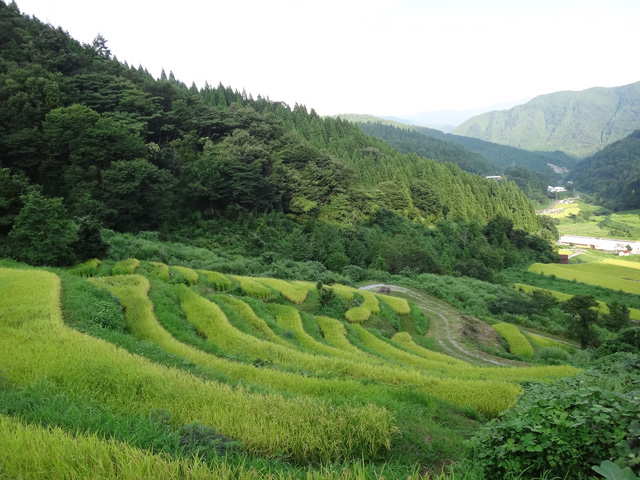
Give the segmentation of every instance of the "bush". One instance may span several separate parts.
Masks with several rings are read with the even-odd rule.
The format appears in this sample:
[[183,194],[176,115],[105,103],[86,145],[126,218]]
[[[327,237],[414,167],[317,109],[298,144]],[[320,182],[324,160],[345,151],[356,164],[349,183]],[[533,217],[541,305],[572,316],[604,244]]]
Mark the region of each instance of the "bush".
[[623,352],[636,353],[640,351],[640,326],[634,326],[622,330],[615,336],[617,337],[605,341],[595,352],[596,357],[601,357],[619,352]]
[[353,282],[357,282],[361,281],[365,279],[367,275],[367,271],[359,266],[353,265],[347,265],[342,271],[343,275],[347,276],[352,279]]
[[629,466],[637,472],[640,466],[630,464],[636,439],[632,425],[640,413],[638,406],[640,399],[636,389],[640,378],[640,357],[632,355],[620,355],[607,358],[601,366],[572,378],[566,378],[550,384],[531,384],[524,396],[513,409],[505,411],[500,417],[491,421],[471,440],[474,462],[484,469],[485,478],[536,478],[540,476],[579,479],[591,478],[591,466],[598,464],[603,460],[614,459],[620,467]]
[[9,251],[15,259],[34,265],[62,266],[71,264],[74,259],[73,246],[77,239],[78,226],[69,219],[62,198],[46,198],[37,191],[33,190],[20,198],[24,205],[16,217],[12,228],[8,235],[8,243]]
[[537,352],[537,356],[542,360],[548,363],[563,362],[567,362],[570,358],[570,354],[565,350],[560,347],[554,346],[540,348]]

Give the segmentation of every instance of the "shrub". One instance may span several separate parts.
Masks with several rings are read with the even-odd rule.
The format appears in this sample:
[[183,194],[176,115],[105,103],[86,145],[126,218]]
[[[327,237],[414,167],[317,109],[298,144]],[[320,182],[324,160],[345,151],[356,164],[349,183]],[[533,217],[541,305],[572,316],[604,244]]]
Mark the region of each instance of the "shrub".
[[550,346],[538,349],[537,356],[541,359],[545,361],[552,361],[565,362],[570,359],[570,354],[565,350],[559,347],[555,346]]
[[[549,384],[531,384],[525,395],[513,409],[506,411],[498,418],[489,422],[472,440],[474,462],[484,469],[485,478],[525,478],[535,478],[546,474],[548,479],[554,476],[574,479],[591,478],[591,466],[612,457],[620,467],[624,467],[632,457],[627,457],[635,441],[632,424],[638,418],[640,397],[637,391],[633,391],[640,379],[640,357],[630,355],[607,359],[607,364],[573,378],[568,378]],[[640,465],[630,466],[638,472]]]
[[356,265],[347,265],[342,271],[342,273],[352,279],[353,282],[357,282],[361,281],[365,279],[367,275],[367,271],[364,269]]
[[71,264],[74,256],[73,245],[77,239],[78,226],[69,219],[62,198],[47,198],[34,190],[21,197],[24,206],[16,217],[12,228],[8,235],[8,243],[9,251],[15,259],[34,265],[62,266]]
[[616,337],[605,341],[595,352],[597,357],[601,357],[619,352],[623,352],[636,353],[640,351],[640,326],[634,326],[621,330]]

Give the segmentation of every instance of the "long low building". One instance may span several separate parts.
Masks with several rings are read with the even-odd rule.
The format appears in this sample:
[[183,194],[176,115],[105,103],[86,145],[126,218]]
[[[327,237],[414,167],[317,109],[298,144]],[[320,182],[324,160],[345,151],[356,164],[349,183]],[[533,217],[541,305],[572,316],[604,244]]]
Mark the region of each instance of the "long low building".
[[563,235],[560,238],[558,243],[564,245],[575,245],[576,247],[593,249],[597,250],[616,251],[620,252],[628,250],[628,247],[631,247],[631,253],[636,254],[640,254],[640,242],[622,239],[611,239],[570,235]]

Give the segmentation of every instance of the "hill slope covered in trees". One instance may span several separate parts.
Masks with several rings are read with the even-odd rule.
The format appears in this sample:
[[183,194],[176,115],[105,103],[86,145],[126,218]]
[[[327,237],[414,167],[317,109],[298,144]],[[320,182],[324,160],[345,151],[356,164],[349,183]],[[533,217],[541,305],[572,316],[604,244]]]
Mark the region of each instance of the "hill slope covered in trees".
[[[98,36],[92,45],[81,45],[62,30],[20,14],[16,4],[0,4],[0,166],[3,184],[0,194],[0,244],[23,245],[29,212],[48,211],[48,220],[58,220],[69,240],[79,235],[87,244],[100,227],[132,232],[158,230],[168,234],[179,231],[183,237],[208,237],[218,230],[206,223],[223,215],[240,220],[242,215],[285,214],[311,232],[318,225],[329,223],[345,230],[372,220],[376,212],[384,210],[423,223],[446,221],[476,222],[482,225],[501,216],[511,221],[515,228],[534,233],[542,228],[530,202],[515,183],[497,183],[463,171],[456,166],[397,152],[385,142],[363,134],[356,125],[343,120],[319,117],[313,110],[250,96],[223,86],[189,87],[170,74],[155,80],[143,67],[132,67],[112,57],[104,38]],[[20,228],[10,234],[21,212]]]
[[570,176],[576,183],[578,189],[589,193],[593,193],[598,201],[608,207],[618,210],[636,209],[640,207],[640,130],[636,130],[631,135],[608,146],[602,150],[580,162]]
[[[90,46],[78,44],[62,31],[20,15],[14,7],[2,5],[2,89],[0,164],[15,174],[24,174],[32,184],[40,184],[47,195],[61,196],[75,215],[93,215],[109,226],[127,230],[157,228],[175,213],[197,210],[206,214],[233,206],[253,210],[279,209],[295,215],[312,215],[346,224],[366,217],[377,208],[387,208],[411,217],[475,219],[483,223],[499,214],[512,217],[517,227],[534,230],[538,224],[524,196],[510,185],[499,186],[453,168],[414,156],[398,154],[385,143],[368,138],[354,125],[337,119],[323,119],[301,106],[292,107],[262,98],[255,99],[226,87],[188,87],[170,75],[155,80],[141,68],[134,68],[112,59],[103,41]],[[425,189],[436,201],[425,203]],[[134,203],[147,207],[131,210]]]
[[578,92],[567,91],[538,96],[527,103],[508,110],[494,111],[471,118],[453,130],[454,134],[471,137],[524,149],[550,151],[560,150],[570,155],[585,157],[593,154],[612,142],[622,139],[640,126],[640,81],[629,85],[611,88],[597,87]]

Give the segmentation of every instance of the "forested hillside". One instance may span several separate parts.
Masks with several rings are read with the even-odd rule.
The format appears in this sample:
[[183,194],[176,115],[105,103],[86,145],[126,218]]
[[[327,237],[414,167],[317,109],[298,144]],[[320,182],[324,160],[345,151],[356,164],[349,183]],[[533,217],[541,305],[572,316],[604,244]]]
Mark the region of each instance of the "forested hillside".
[[583,157],[593,154],[607,145],[623,138],[640,126],[640,81],[632,84],[613,88],[598,87],[576,92],[572,91],[558,92],[537,97],[527,103],[508,110],[495,111],[473,117],[454,129],[452,133],[529,150],[555,151],[559,150],[571,155]]
[[395,149],[403,153],[412,153],[444,163],[449,162],[454,163],[465,171],[485,175],[492,175],[500,173],[498,167],[482,156],[455,143],[445,140],[440,131],[419,127],[403,128],[378,122],[359,122],[358,123],[361,130],[368,135],[387,141]]
[[[290,229],[310,236],[318,226],[330,224],[336,227],[340,266],[364,261],[344,251],[357,226],[376,221],[382,211],[426,225],[444,221],[479,223],[478,233],[488,221],[504,217],[517,229],[533,233],[542,229],[531,204],[515,183],[488,181],[455,166],[397,152],[383,141],[366,136],[355,124],[339,119],[323,118],[301,106],[291,106],[223,87],[185,85],[169,73],[156,80],[142,67],[132,67],[113,58],[104,37],[97,36],[92,45],[81,45],[62,30],[20,14],[16,5],[0,3],[0,174],[3,180],[0,195],[0,240],[12,255],[41,264],[53,261],[32,252],[34,231],[46,224],[64,246],[51,246],[59,262],[82,249],[89,256],[100,228],[131,232],[155,230],[193,240],[218,234],[220,221],[234,219],[234,232],[247,217],[257,218],[268,212],[289,216],[277,222],[296,222]],[[300,259],[327,261],[309,254]],[[423,226],[422,238],[434,230]]]
[[504,175],[507,180],[514,181],[530,199],[543,203],[547,201],[547,185],[558,183],[565,176],[555,171],[568,171],[578,160],[561,152],[532,152],[467,137],[443,133],[437,130],[414,126],[378,122],[373,117],[349,115],[347,118],[357,121],[360,129],[369,135],[389,142],[392,147],[403,153],[413,153],[442,162],[454,163],[464,170],[484,175]]
[[576,183],[577,189],[594,194],[598,202],[610,208],[617,210],[640,209],[640,130],[636,130],[629,136],[606,147],[602,150],[580,162],[570,176]]

